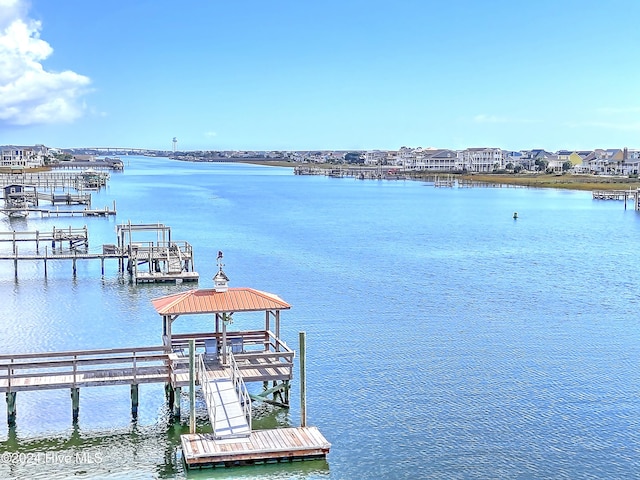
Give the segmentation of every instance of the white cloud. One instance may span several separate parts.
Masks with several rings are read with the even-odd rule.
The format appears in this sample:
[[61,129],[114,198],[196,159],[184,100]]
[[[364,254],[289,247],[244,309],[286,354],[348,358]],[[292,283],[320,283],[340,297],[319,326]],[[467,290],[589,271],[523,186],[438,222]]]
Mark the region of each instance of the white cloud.
[[210,138],[215,137],[217,136],[217,132],[213,131],[208,131],[203,135]]
[[91,79],[72,71],[52,72],[45,71],[41,62],[51,55],[53,49],[48,43],[40,38],[41,23],[26,17],[26,4],[21,0],[0,0],[0,123],[18,125],[69,122],[82,115],[83,107],[80,98],[86,92]]

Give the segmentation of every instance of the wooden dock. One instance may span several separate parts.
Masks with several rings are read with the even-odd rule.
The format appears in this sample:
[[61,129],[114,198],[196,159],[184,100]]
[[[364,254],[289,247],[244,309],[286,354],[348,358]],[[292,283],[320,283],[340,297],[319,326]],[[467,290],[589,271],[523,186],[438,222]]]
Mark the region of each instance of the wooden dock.
[[216,440],[211,434],[189,434],[181,436],[183,458],[188,468],[217,467],[226,467],[266,463],[287,462],[314,459],[324,459],[330,450],[331,445],[315,426],[259,430],[255,430],[246,438],[231,440]]
[[[163,282],[194,282],[199,280],[199,274],[195,271],[192,245],[185,241],[177,241],[172,239],[171,228],[163,224],[133,224],[129,223],[117,225],[116,230],[118,243],[117,247],[118,251],[127,253],[128,259],[126,267],[136,283]],[[150,235],[156,238],[153,240],[149,240],[143,236]]]
[[592,193],[592,198],[595,200],[623,200],[625,209],[626,209],[627,205],[627,201],[632,200],[636,211],[640,210],[640,189],[635,190],[594,190]]
[[[63,171],[34,172],[24,171],[20,173],[0,173],[0,187],[4,187],[12,184],[28,185],[36,187],[40,189],[48,189],[52,190],[59,189],[68,189],[83,190],[86,184],[81,172]],[[101,173],[100,178],[101,182],[100,187],[104,186],[108,183],[109,177],[109,173]]]
[[[295,354],[280,338],[280,311],[291,307],[276,295],[248,288],[227,288],[228,277],[221,270],[221,252],[218,257],[220,269],[214,280],[216,289],[192,290],[151,300],[153,305],[162,318],[163,345],[158,346],[36,353],[0,354],[0,392],[6,393],[7,421],[10,427],[16,425],[18,392],[58,389],[70,389],[73,423],[79,419],[80,388],[114,385],[129,385],[131,389],[131,415],[137,419],[139,400],[139,384],[164,383],[171,416],[175,419],[181,418],[180,403],[182,387],[189,385],[189,407],[190,433],[181,437],[183,459],[188,468],[246,465],[326,458],[331,446],[317,428],[306,426],[304,331],[300,333],[301,427],[252,430],[252,401],[266,401],[288,409],[290,384],[293,374],[293,359]],[[172,335],[172,323],[182,314],[215,314],[215,332],[192,333]],[[228,331],[227,327],[237,312],[264,312],[264,330]],[[196,410],[195,391],[198,383],[202,389],[213,432],[205,434],[196,432]],[[263,391],[259,394],[250,395],[244,383],[249,381],[262,383]],[[273,322],[276,333],[269,330]]]
[[80,205],[91,205],[91,193],[87,194],[79,193],[81,194],[61,193],[51,193],[37,192],[38,201],[42,200],[50,202],[53,204]]
[[60,210],[57,206],[55,209],[35,208],[2,208],[0,211],[9,215],[14,211],[39,214],[41,218],[62,217],[73,217],[77,216],[88,217],[107,217],[116,215],[116,210],[105,206],[103,209],[92,209],[88,208],[71,210]]
[[88,230],[86,225],[81,228],[59,228],[53,227],[52,232],[28,231],[22,231],[0,232],[0,242],[12,242],[12,252],[16,255],[18,247],[17,246],[18,242],[24,242],[35,243],[37,253],[41,242],[51,242],[52,248],[57,246],[61,248],[65,241],[67,242],[70,250],[88,246]]
[[148,347],[121,348],[22,354],[0,355],[0,392],[12,392],[112,385],[170,382],[169,358],[163,346],[150,346]]
[[[118,259],[118,272],[123,273],[127,270],[135,283],[150,283],[169,282],[178,283],[199,281],[199,275],[194,269],[193,251],[191,245],[186,242],[172,241],[170,235],[170,228],[163,225],[127,225],[118,225],[118,245],[110,244],[102,245],[102,252],[88,253],[89,242],[87,227],[79,228],[53,228],[53,232],[23,231],[0,232],[0,242],[12,242],[11,251],[6,253],[0,252],[0,260],[14,260],[15,277],[18,275],[18,262],[27,260],[44,261],[45,278],[47,274],[47,260],[72,260],[73,272],[75,276],[77,260],[100,259],[102,266],[102,275],[104,275],[104,262],[108,259]],[[133,242],[130,234],[138,228],[162,236],[167,240],[144,242]],[[79,215],[81,211],[84,216],[107,216],[116,213],[106,208],[102,210],[77,210]],[[35,252],[19,252],[18,243],[35,243]],[[51,244],[51,251],[46,245],[42,254],[40,248],[42,242]],[[35,209],[45,215],[52,215],[57,212],[49,212]],[[62,246],[68,244],[68,251],[63,251]],[[64,212],[73,215],[75,211]]]

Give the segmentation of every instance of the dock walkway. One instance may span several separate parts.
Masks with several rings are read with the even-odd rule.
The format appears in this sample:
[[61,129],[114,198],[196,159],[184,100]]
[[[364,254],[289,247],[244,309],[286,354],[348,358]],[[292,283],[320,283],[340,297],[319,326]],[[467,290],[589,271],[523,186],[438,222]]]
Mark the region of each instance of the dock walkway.
[[244,414],[242,406],[234,387],[233,382],[229,379],[216,379],[214,380],[207,380],[202,383],[203,392],[205,392],[205,399],[210,420],[217,439],[245,437],[251,433],[250,427]]

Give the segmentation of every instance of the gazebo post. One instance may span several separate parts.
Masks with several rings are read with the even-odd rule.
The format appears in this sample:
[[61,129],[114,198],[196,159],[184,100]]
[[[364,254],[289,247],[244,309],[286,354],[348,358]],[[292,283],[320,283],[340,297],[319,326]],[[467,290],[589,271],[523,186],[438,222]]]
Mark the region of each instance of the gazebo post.
[[[265,314],[265,331],[264,346],[264,350],[268,352],[269,350],[269,346],[270,338],[269,340],[270,321],[270,317],[271,311],[266,309]],[[268,389],[268,384],[265,382],[264,390]]]
[[[277,339],[279,340],[280,336],[280,311],[276,309],[275,314],[276,330],[275,334]],[[276,351],[279,351],[280,349],[279,343],[276,343]]]
[[173,320],[178,316],[173,317],[170,315],[163,315],[163,344],[167,352],[170,353],[172,348],[172,338],[171,328]]
[[222,349],[223,365],[227,365],[227,361],[226,334],[226,323],[224,316],[225,315],[223,312],[222,331]]

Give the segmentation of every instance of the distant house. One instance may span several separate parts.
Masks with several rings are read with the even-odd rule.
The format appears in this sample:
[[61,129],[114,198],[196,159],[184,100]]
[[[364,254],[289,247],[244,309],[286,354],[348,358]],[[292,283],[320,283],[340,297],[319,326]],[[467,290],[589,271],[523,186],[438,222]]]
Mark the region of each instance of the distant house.
[[37,145],[32,147],[26,146],[6,146],[0,147],[0,167],[19,168],[32,168],[44,165],[44,160],[49,150],[43,145]]
[[593,154],[588,156],[583,159],[583,164],[588,163],[590,172],[597,174],[622,175],[628,174],[629,171],[638,170],[634,162],[628,163],[628,153],[627,149],[595,149]]
[[424,152],[416,166],[418,170],[432,171],[437,172],[455,172],[463,170],[463,163],[456,151],[445,149],[437,149]]
[[528,170],[528,164],[526,167],[523,163],[523,156],[522,152],[516,151],[503,151],[503,156],[505,168],[510,164],[514,167],[518,166]]
[[387,156],[387,152],[379,150],[369,151],[365,152],[365,156],[364,163],[366,165],[382,165],[386,164]]
[[568,160],[561,158],[557,155],[551,155],[546,158],[547,164],[547,170],[555,173],[559,173],[563,171],[564,163]]
[[548,162],[549,158],[555,157],[554,154],[543,149],[535,149],[531,150],[521,150],[522,156],[521,161],[524,168],[534,171],[538,169],[540,161],[544,161]]
[[462,152],[462,159],[464,167],[471,172],[489,172],[503,168],[503,154],[501,149],[497,148],[468,148]]
[[578,152],[574,151],[565,150],[561,150],[556,153],[559,160],[561,160],[563,163],[568,161],[571,162],[572,167],[581,164],[583,158]]

